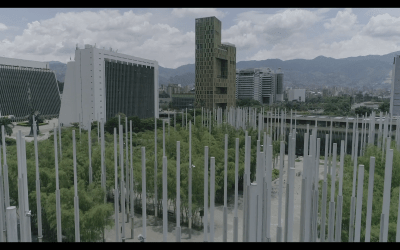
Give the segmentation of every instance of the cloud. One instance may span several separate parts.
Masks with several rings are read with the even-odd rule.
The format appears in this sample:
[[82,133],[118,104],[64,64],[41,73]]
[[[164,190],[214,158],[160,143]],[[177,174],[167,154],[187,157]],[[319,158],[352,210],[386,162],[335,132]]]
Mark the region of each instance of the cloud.
[[319,13],[306,10],[292,9],[288,9],[274,14],[266,14],[259,11],[249,11],[241,13],[237,16],[236,24],[227,29],[222,31],[222,40],[235,44],[239,49],[244,50],[253,49],[259,47],[277,44],[286,41],[291,40],[291,37],[305,32],[313,27],[322,17]]
[[0,31],[3,31],[8,29],[8,28],[5,24],[1,23],[0,24]]
[[382,39],[396,39],[400,38],[400,17],[394,17],[386,13],[385,14],[381,14],[371,17],[371,18],[367,24],[363,29],[362,32],[363,35],[374,37],[378,37]]
[[181,9],[174,8],[171,13],[175,16],[181,18],[185,17],[198,18],[214,16],[218,18],[222,18],[227,14],[223,12],[215,9],[216,8],[179,8]]
[[66,62],[75,52],[75,44],[82,48],[84,44],[96,44],[98,48],[111,47],[121,53],[158,61],[160,66],[174,68],[194,61],[194,32],[183,32],[176,28],[164,23],[157,23],[151,13],[136,14],[131,11],[121,13],[117,10],[104,10],[96,12],[88,11],[78,12],[58,13],[53,18],[29,23],[22,33],[13,39],[3,40],[0,49],[0,54],[4,54],[9,57],[22,58],[29,60]]
[[351,8],[347,8],[343,11],[338,11],[336,16],[335,17],[330,19],[329,22],[324,22],[324,27],[329,30],[330,30],[332,36],[349,36],[353,35],[358,31],[360,27],[361,26],[357,24],[357,16],[353,13]]

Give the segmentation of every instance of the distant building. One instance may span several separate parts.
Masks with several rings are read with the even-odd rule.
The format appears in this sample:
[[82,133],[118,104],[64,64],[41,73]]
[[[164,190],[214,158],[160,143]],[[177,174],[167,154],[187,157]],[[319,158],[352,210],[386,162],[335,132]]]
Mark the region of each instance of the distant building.
[[394,58],[392,73],[392,84],[391,88],[390,107],[390,114],[393,116],[400,116],[400,65],[399,58],[400,60],[400,55],[396,55]]
[[184,93],[182,94],[172,94],[171,99],[172,97],[172,102],[171,104],[173,109],[181,110],[186,108],[191,109],[194,107],[195,94]]
[[67,62],[67,68],[59,121],[67,126],[74,122],[79,122],[79,117],[84,127],[88,127],[89,121],[104,119],[106,121],[119,113],[123,113],[129,116],[136,116],[140,118],[159,117],[158,113],[159,109],[158,94],[158,62],[114,52],[111,50],[100,49],[86,44],[84,49],[75,48],[75,61]]
[[60,94],[56,77],[55,72],[49,69],[49,63],[17,59],[0,57],[0,109],[1,115],[6,116],[13,115],[16,121],[26,120],[25,116],[29,115],[31,112],[29,105],[28,93],[30,92],[32,107],[34,111],[40,111],[42,117],[48,119],[59,116],[61,101]]
[[224,108],[236,105],[235,98],[235,83],[236,61],[236,48],[233,44],[227,43],[221,43],[221,21],[212,15],[212,17],[198,18],[195,21],[195,93],[196,102],[207,109],[211,109],[219,107]]
[[288,90],[288,101],[293,101],[295,100],[299,102],[305,102],[305,89],[290,89],[292,90]]
[[279,101],[283,101],[284,94],[283,91],[283,73],[279,68],[276,73],[269,68],[252,68],[250,69],[236,70],[236,99],[253,99],[259,101],[260,103],[269,105]]

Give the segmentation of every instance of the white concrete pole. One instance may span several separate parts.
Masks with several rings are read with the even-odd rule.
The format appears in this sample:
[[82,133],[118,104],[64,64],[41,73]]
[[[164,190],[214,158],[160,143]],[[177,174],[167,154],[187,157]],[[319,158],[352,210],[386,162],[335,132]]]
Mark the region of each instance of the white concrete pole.
[[55,161],[56,181],[56,210],[57,230],[57,240],[58,242],[62,242],[61,220],[61,208],[60,199],[59,180],[58,170],[57,143],[57,137],[56,132],[55,125],[53,126],[54,132],[54,145],[55,151],[54,149],[55,155]]
[[355,193],[356,182],[357,166],[357,162],[358,158],[357,154],[358,150],[358,129],[356,129],[355,141],[354,156],[353,178],[352,192],[350,212],[350,217],[349,236],[349,242],[353,242],[354,240],[354,221],[356,200]]
[[224,199],[223,218],[223,242],[227,242],[227,212],[228,214],[227,207],[227,173],[228,155],[228,134],[225,134],[225,147],[224,166]]
[[[104,191],[104,193],[106,193],[106,176],[105,157],[105,148],[104,129],[104,122],[102,118],[100,123],[101,131],[101,166],[102,176],[101,174],[102,187]],[[104,199],[104,203],[106,203],[106,194],[105,194]]]
[[[59,133],[59,145],[60,149],[59,153],[60,155],[60,159],[62,159],[62,148],[61,144],[62,146],[61,139],[61,127],[59,123],[58,127]],[[32,121],[34,122],[35,125],[36,123],[36,121]]]
[[[79,213],[79,198],[77,188],[77,175],[76,156],[76,149],[75,134],[75,130],[72,130],[73,146],[73,162],[74,182],[74,209],[75,229],[75,242],[80,242],[80,232]],[[91,165],[89,165],[90,169],[90,174],[91,172]],[[90,130],[89,129],[88,134],[90,134]]]
[[243,180],[243,204],[244,202],[243,211],[243,227],[242,231],[243,235],[243,242],[247,242],[247,221],[246,223],[247,217],[247,198],[248,200],[247,191],[248,183],[247,178],[248,180],[247,174],[248,170],[247,168],[248,148],[248,131],[245,131],[245,160],[244,162],[245,166]]
[[130,222],[129,221],[130,207],[129,208],[130,196],[130,182],[129,173],[130,171],[129,164],[128,147],[129,149],[128,142],[128,134],[127,117],[125,120],[125,152],[126,150],[125,159],[125,171],[126,175],[125,180],[125,185],[126,193],[125,191],[126,199],[126,223]]
[[[4,192],[3,187],[2,168],[0,163],[0,243],[1,242],[6,242],[6,209],[4,202]],[[1,153],[0,155],[0,161],[1,163]]]
[[31,211],[29,208],[28,189],[27,172],[26,151],[26,145],[25,136],[20,137],[21,141],[22,157],[22,163],[21,167],[23,180],[23,184],[24,192],[23,191],[24,199],[24,212],[26,225],[25,229],[26,241],[28,242],[32,242],[31,235],[31,218],[30,220],[31,215]]
[[174,129],[176,132],[176,119],[177,113],[178,112],[174,111]]
[[5,203],[6,207],[10,207],[9,190],[8,174],[7,157],[6,152],[5,133],[5,129],[3,124],[1,127],[2,131],[2,135],[3,155],[3,162],[4,160],[3,167],[3,173],[4,183]]
[[388,137],[387,140],[387,149],[385,167],[385,175],[384,190],[383,197],[382,214],[384,214],[383,236],[382,240],[383,242],[387,242],[388,235],[389,215],[390,202],[391,184],[392,171],[393,155],[393,149],[389,149],[390,147],[390,137]]
[[185,127],[187,131],[187,123],[188,125],[187,120],[187,107],[186,110],[186,126]]
[[264,182],[265,171],[265,167],[264,160],[265,159],[264,152],[258,152],[259,158],[256,175],[257,180],[259,184],[257,187],[257,191],[258,195],[257,200],[258,200],[257,213],[257,242],[264,242],[265,238],[264,236],[265,228],[265,223],[264,223],[266,219],[265,213],[262,213],[265,211],[264,207],[264,201],[266,201],[264,194],[264,186],[266,186]]
[[332,165],[331,184],[331,197],[330,195],[331,200],[329,206],[329,218],[328,237],[328,241],[333,243],[334,239],[334,228],[335,208],[335,204],[334,200],[335,194],[336,171],[336,160],[337,144],[333,142],[333,154]]
[[355,233],[354,242],[360,242],[361,221],[362,197],[363,199],[363,189],[364,169],[364,165],[359,165],[358,176],[357,198],[356,218],[355,223]]
[[[287,242],[292,242],[293,240],[293,233],[294,211],[294,186],[295,168],[293,167],[294,163],[292,160],[292,166],[289,166],[288,175],[288,181],[286,190],[287,190],[286,200],[285,204],[286,208],[285,231],[285,237],[284,241]],[[292,157],[293,157],[295,146],[295,138],[292,138]]]
[[215,199],[215,157],[211,157],[210,162],[211,167],[210,172],[211,170],[210,177],[210,237],[209,242],[214,242],[214,219]]
[[237,212],[238,206],[238,179],[239,151],[239,138],[236,138],[235,151],[235,192],[234,211],[234,227],[233,238],[233,242],[238,242],[238,210]]
[[122,242],[125,242],[125,219],[126,215],[125,208],[125,192],[124,169],[123,144],[123,125],[119,125],[119,144],[120,162],[119,160],[121,171],[120,183],[121,195],[121,217],[122,215],[121,221],[122,231],[121,238]]
[[[91,155],[91,128],[90,130],[91,126],[90,122],[89,120],[88,135],[88,145],[89,149],[88,153],[89,163],[89,184],[93,183],[92,182],[92,172]],[[74,131],[73,129],[73,133],[74,135]]]
[[132,146],[132,120],[130,120],[130,213],[131,231],[131,239],[134,239],[134,188],[133,190],[134,182],[133,169]]
[[370,242],[371,226],[372,207],[373,195],[374,177],[375,161],[375,157],[371,156],[370,159],[369,177],[368,188],[368,195],[367,206],[366,225],[365,238],[365,242]]
[[266,173],[266,182],[267,186],[266,197],[267,204],[266,202],[267,207],[266,222],[266,238],[267,242],[271,241],[270,231],[271,221],[271,201],[272,181],[272,160],[273,154],[272,156],[273,150],[273,146],[267,144],[267,153],[266,158],[267,162],[266,167],[267,172]]
[[345,135],[345,141],[344,148],[345,146],[344,151],[346,155],[347,153],[347,143],[348,129],[348,117],[346,117],[346,126],[345,130],[346,128]]
[[17,220],[17,216],[16,211],[17,210],[15,206],[11,206],[6,208],[6,212],[7,238],[7,242],[18,242]]
[[[26,227],[24,213],[25,209],[24,208],[24,203],[23,199],[24,195],[23,180],[21,167],[22,163],[21,142],[21,132],[19,129],[16,136],[17,156],[18,180],[17,185],[18,183],[18,194],[19,214],[21,215],[20,220],[20,241],[22,242],[26,242],[25,227]],[[57,151],[54,152],[57,154]]]
[[282,242],[282,229],[281,220],[282,206],[282,202],[283,182],[283,168],[285,152],[285,143],[286,142],[282,141],[280,143],[280,156],[279,175],[279,188],[278,193],[279,197],[278,204],[278,220],[277,233],[277,237],[276,241],[278,242]]
[[361,126],[360,141],[359,156],[362,156],[363,140],[364,124],[364,116],[361,116]]
[[329,136],[327,133],[325,136],[325,146],[324,165],[324,171],[323,175],[324,177],[323,181],[322,198],[321,219],[320,240],[321,242],[325,242],[326,236],[325,238],[326,226],[326,213],[327,193],[327,166],[328,154]]
[[114,199],[115,217],[115,222],[116,238],[116,242],[120,242],[120,239],[119,234],[120,232],[119,227],[119,201],[118,182],[118,171],[117,160],[118,156],[117,151],[117,131],[115,127],[114,128],[114,153],[115,181]]
[[203,218],[204,230],[204,237],[203,241],[206,242],[208,241],[208,198],[208,173],[208,146],[205,146],[204,151],[204,214]]
[[340,159],[339,180],[339,186],[337,200],[337,205],[336,214],[337,212],[336,219],[336,223],[335,228],[336,226],[335,237],[335,242],[341,242],[341,238],[342,218],[343,196],[342,197],[343,178],[344,157],[345,153],[345,145],[344,140],[341,140],[341,148]]
[[168,228],[168,216],[167,191],[167,157],[165,156],[163,156],[163,242],[167,242]]
[[188,169],[189,175],[189,186],[188,191],[189,213],[189,239],[191,239],[192,229],[192,172],[191,153],[191,120],[189,123],[189,171]]
[[145,151],[145,147],[141,147],[141,151],[142,167],[142,224],[143,226],[142,227],[143,241],[146,242],[146,199],[146,166]]
[[176,144],[176,173],[177,177],[176,188],[176,231],[176,241],[179,242],[181,241],[181,236],[180,217],[180,141],[177,141]]
[[[157,148],[158,150],[157,141],[157,118],[155,118],[154,132],[155,136],[154,138],[155,142],[154,153],[155,151],[154,166],[154,202],[155,214],[155,218],[159,217],[158,216],[158,201],[157,182],[157,170],[158,166],[157,159]],[[165,156],[164,141],[164,136],[163,139],[163,156]],[[163,122],[163,133],[164,131],[164,120]],[[174,120],[176,117],[176,112],[174,115]],[[155,225],[157,225],[157,220],[155,220]]]
[[[81,131],[82,123],[81,119],[81,115],[79,112],[79,128],[80,140],[80,144],[81,142]],[[83,118],[82,119],[83,121]]]
[[34,118],[33,121],[33,129],[34,139],[35,155],[36,175],[36,181],[37,207],[37,213],[38,233],[38,238],[39,242],[42,242],[43,235],[42,234],[42,223],[41,208],[41,204],[40,185],[39,166],[38,159],[38,154],[37,135],[37,131],[36,122]]
[[169,129],[170,125],[169,127],[170,123],[170,119],[169,110],[168,108],[168,137],[170,134]]
[[100,130],[99,126],[100,118],[99,120],[99,115],[97,112],[97,130],[98,134],[97,132],[98,136],[98,143],[100,143],[100,136],[99,135],[100,131],[98,130]]

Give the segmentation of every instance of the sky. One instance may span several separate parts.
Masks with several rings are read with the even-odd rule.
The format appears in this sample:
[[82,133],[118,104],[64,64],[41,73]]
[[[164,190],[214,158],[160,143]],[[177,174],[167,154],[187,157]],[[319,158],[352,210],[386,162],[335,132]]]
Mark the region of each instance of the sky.
[[276,8],[162,8],[106,8],[93,8],[89,9],[71,8],[0,8],[0,56],[21,59],[40,61],[59,61],[65,63],[74,59],[75,47],[83,48],[86,43],[102,48],[116,50],[120,53],[158,61],[160,66],[168,68],[176,68],[183,65],[195,63],[195,18],[214,16],[222,22],[222,42],[232,43],[236,46],[237,54],[236,61],[275,59],[287,60],[296,59],[313,59],[319,56],[331,57],[336,59],[350,57],[370,55],[383,55],[400,50],[400,8],[384,8],[322,9],[312,8],[308,9]]

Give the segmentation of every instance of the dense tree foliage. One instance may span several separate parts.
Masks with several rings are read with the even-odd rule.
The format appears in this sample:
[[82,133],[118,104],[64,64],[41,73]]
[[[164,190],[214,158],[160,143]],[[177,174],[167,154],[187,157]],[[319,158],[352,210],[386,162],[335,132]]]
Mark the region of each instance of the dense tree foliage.
[[241,107],[261,107],[262,105],[259,101],[252,99],[236,99],[236,106]]
[[[104,203],[104,196],[113,192],[114,184],[114,134],[105,132],[106,194],[101,188],[101,166],[100,145],[97,141],[97,129],[91,131],[92,145],[92,156],[93,182],[89,185],[88,131],[82,130],[81,136],[76,131],[76,143],[79,205],[81,241],[101,241],[103,228],[112,226],[114,221],[110,218],[114,212],[113,204],[109,202]],[[211,134],[201,126],[201,110],[196,110],[196,124],[192,126],[192,165],[194,165],[192,177],[192,201],[193,223],[194,228],[201,226],[200,212],[203,208],[204,174],[204,147],[209,146],[209,157],[215,157],[215,179],[216,203],[220,205],[223,201],[224,165],[224,136],[228,133],[228,196],[231,200],[235,185],[235,138],[239,138],[239,189],[242,189],[244,166],[244,131],[239,131],[228,125],[213,126]],[[49,139],[38,142],[39,166],[41,190],[42,218],[44,241],[56,241],[56,214],[55,191],[56,190],[54,136],[50,135]],[[168,204],[176,212],[176,142],[180,140],[181,170],[181,196],[182,226],[188,223],[188,203],[189,131],[178,122],[175,129],[170,127],[170,136],[166,136],[165,146],[165,152],[168,162]],[[154,119],[133,119],[137,132],[132,133],[133,155],[134,187],[136,200],[135,211],[141,212],[141,194],[142,190],[141,179],[141,146],[146,148],[146,186],[148,203],[152,204],[154,197]],[[59,157],[59,178],[61,198],[62,227],[63,241],[74,241],[74,197],[73,174],[72,131],[75,127],[62,127],[62,158]],[[29,201],[29,206],[32,211],[32,230],[36,235],[37,225],[36,179],[34,142],[26,142]],[[17,169],[17,152],[15,143],[7,146],[7,157],[9,169],[10,189],[11,205],[18,206]],[[162,121],[159,120],[157,138],[157,181],[158,198],[157,205],[162,217],[162,164],[163,150]],[[250,129],[248,135],[252,137],[251,144],[251,181],[255,180],[255,172],[257,136],[257,130]],[[279,171],[274,169],[272,175],[273,180],[279,176]],[[113,117],[107,128],[118,123],[118,116],[116,122]],[[92,124],[93,129],[98,124]],[[117,173],[120,175],[120,165]],[[122,117],[120,122],[124,124]],[[274,156],[277,154],[274,148]]]
[[383,101],[383,103],[379,105],[379,110],[384,113],[388,112],[389,113],[390,106],[390,102],[385,101],[384,103]]
[[364,116],[365,116],[366,112],[368,117],[369,116],[370,116],[372,112],[372,108],[370,108],[365,106],[362,106],[355,108],[355,114],[361,117]]
[[[358,165],[364,165],[363,193],[361,223],[361,231],[360,238],[361,242],[365,241],[366,218],[368,194],[369,169],[371,156],[375,156],[375,163],[374,180],[371,225],[371,235],[370,242],[379,242],[380,224],[380,218],[382,211],[383,195],[385,171],[385,156],[387,155],[382,154],[382,150],[375,146],[367,146],[364,156],[358,158]],[[393,140],[391,148],[394,149],[392,171],[390,208],[389,217],[389,221],[388,242],[396,242],[396,231],[398,211],[399,201],[400,169],[400,151],[395,147],[395,143]],[[344,163],[343,180],[343,191],[342,227],[341,238],[342,242],[347,242],[349,238],[350,211],[352,191],[354,162],[351,159],[351,155],[346,155]],[[330,188],[331,182],[330,175],[328,175],[327,210],[326,218],[328,222],[330,194]],[[336,178],[335,188],[336,188],[334,200],[337,202],[339,180]],[[319,186],[320,194],[320,202],[322,199],[322,179]],[[326,236],[329,228],[326,226]],[[357,168],[357,179],[358,177],[358,166]],[[321,210],[321,202],[319,206]]]

